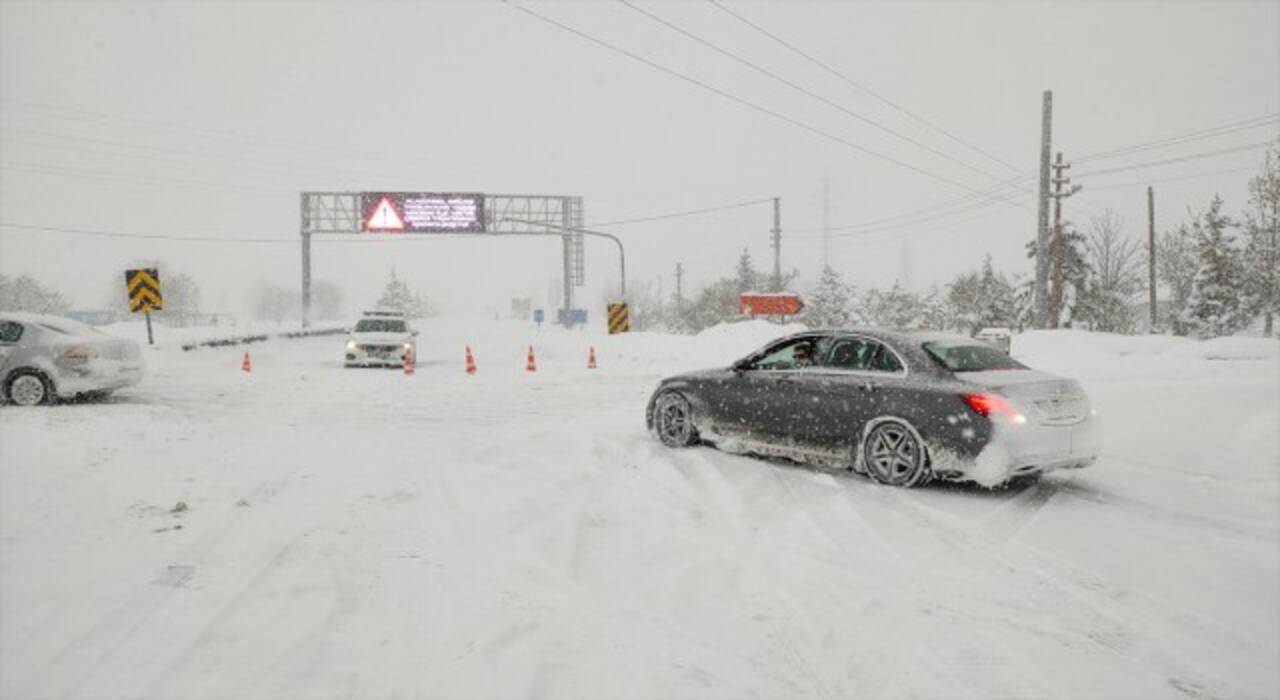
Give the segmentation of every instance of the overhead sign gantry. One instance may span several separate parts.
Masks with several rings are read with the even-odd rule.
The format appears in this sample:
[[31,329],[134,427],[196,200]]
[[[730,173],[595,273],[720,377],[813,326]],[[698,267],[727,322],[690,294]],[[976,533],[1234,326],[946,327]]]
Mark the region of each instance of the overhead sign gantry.
[[316,234],[325,235],[352,234],[375,235],[434,234],[558,235],[563,241],[563,309],[573,308],[573,288],[584,285],[583,198],[574,196],[494,195],[474,193],[409,192],[302,192],[301,197],[302,291],[302,325],[310,326],[311,276],[311,237]]

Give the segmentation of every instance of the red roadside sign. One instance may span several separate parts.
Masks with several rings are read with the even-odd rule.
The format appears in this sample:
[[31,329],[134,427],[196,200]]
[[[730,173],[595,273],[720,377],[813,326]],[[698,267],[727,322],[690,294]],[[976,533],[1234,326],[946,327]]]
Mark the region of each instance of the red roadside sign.
[[739,314],[753,316],[789,316],[796,315],[803,307],[803,303],[797,295],[786,293],[777,293],[773,294],[744,294],[740,295]]

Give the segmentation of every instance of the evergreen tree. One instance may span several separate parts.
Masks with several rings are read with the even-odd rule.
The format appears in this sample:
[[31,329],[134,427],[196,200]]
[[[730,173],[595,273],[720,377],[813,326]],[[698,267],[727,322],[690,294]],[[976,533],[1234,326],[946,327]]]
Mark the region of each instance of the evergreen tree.
[[1264,335],[1271,336],[1274,332],[1274,317],[1280,314],[1280,140],[1267,151],[1262,173],[1251,179],[1249,185],[1251,209],[1246,213],[1245,223],[1246,243],[1244,257],[1246,287],[1255,306],[1254,313],[1262,313],[1264,320]]
[[951,311],[936,284],[934,284],[926,294],[920,299],[920,327],[929,330],[947,330],[951,325]]
[[417,319],[426,316],[434,315],[434,310],[429,303],[422,295],[411,290],[407,284],[397,276],[393,268],[388,283],[377,303],[379,308],[401,311],[409,319]]
[[762,290],[761,282],[762,278],[760,273],[755,269],[748,249],[744,248],[738,262],[735,277],[736,287],[738,294],[756,292]]
[[1246,326],[1249,320],[1248,301],[1240,294],[1244,280],[1244,270],[1240,252],[1229,229],[1238,225],[1222,212],[1223,203],[1220,196],[1215,196],[1208,210],[1195,221],[1195,241],[1198,264],[1190,297],[1182,318],[1196,335],[1202,337],[1215,337],[1233,334]]
[[852,324],[853,316],[851,307],[854,293],[853,287],[845,283],[841,274],[829,265],[824,267],[817,284],[810,292],[805,300],[805,306],[801,318],[804,323],[813,328],[837,328],[846,327]]
[[1166,320],[1175,335],[1186,335],[1188,331],[1187,324],[1181,320],[1190,298],[1198,265],[1194,231],[1184,223],[1175,230],[1162,235],[1157,245],[1157,270],[1158,280],[1164,284],[1169,292],[1169,311]]
[[865,299],[866,313],[872,325],[900,329],[912,329],[920,326],[922,313],[920,301],[916,295],[901,289],[895,280],[894,286],[888,292],[870,291]]
[[994,271],[989,254],[985,259],[981,270],[960,275],[948,288],[948,301],[953,311],[953,327],[970,335],[975,334],[984,327],[1013,327],[1016,323],[1014,291],[1012,286],[1003,275]]

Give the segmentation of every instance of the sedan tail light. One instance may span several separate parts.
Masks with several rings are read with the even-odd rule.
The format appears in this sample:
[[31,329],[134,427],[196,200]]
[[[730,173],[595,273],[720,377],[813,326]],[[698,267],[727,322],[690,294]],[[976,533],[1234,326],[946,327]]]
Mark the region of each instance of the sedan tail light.
[[62,355],[63,359],[73,362],[86,362],[98,357],[97,352],[86,346],[78,345],[67,348]]
[[965,403],[974,411],[982,416],[1005,419],[1012,423],[1026,423],[1026,418],[1014,408],[1013,404],[1005,397],[999,394],[989,393],[971,393],[963,396]]

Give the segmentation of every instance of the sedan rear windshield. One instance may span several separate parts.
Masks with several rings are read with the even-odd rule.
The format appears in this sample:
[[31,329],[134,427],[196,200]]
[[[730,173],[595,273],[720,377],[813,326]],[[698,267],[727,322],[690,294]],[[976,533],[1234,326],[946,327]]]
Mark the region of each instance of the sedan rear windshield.
[[406,323],[402,320],[380,319],[362,319],[356,323],[355,332],[375,332],[402,333],[406,332]]
[[922,346],[932,358],[951,372],[967,372],[997,370],[1022,369],[1026,367],[998,349],[984,344],[960,345],[938,342],[928,342]]

